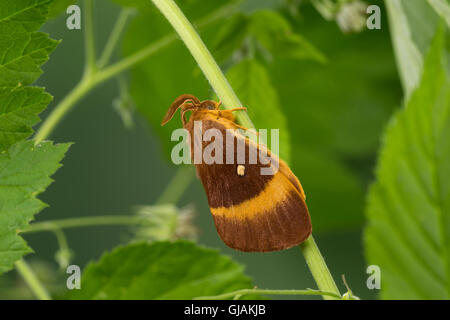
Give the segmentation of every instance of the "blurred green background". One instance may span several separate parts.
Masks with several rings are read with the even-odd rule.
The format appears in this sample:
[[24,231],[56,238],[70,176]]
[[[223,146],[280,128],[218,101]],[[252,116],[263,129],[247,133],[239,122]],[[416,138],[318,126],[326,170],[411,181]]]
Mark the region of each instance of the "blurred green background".
[[[371,182],[381,133],[394,109],[401,104],[402,94],[384,11],[381,30],[366,30],[346,35],[334,21],[326,21],[309,3],[296,8],[295,1],[248,1],[245,5],[245,13],[264,7],[281,13],[291,25],[293,32],[301,35],[316,47],[328,61],[274,56],[263,64],[277,93],[279,105],[287,122],[291,143],[290,165],[303,184],[312,218],[315,238],[340,288],[345,290],[341,279],[343,273],[353,293],[364,299],[376,299],[377,291],[366,288],[367,273],[362,244],[362,229],[364,225],[364,202],[368,186]],[[97,88],[78,104],[52,134],[51,139],[57,142],[75,141],[63,162],[63,166],[54,177],[55,181],[40,198],[51,206],[37,216],[36,221],[85,216],[132,214],[134,206],[153,204],[177,171],[164,152],[164,146],[170,139],[170,130],[161,132],[156,126],[174,98],[183,93],[192,93],[205,100],[213,94],[185,47],[179,41],[150,58],[125,76],[130,82],[130,91],[136,104],[133,129],[126,128],[112,104],[119,95],[117,80],[111,80]],[[196,209],[195,225],[199,228],[198,243],[218,249],[246,266],[246,272],[259,288],[296,289],[317,287],[298,248],[274,253],[243,253],[227,248],[219,238],[210,215],[205,194],[199,181],[195,178],[178,203],[181,207],[192,203]],[[67,15],[63,14],[45,24],[44,31],[62,42],[51,56],[38,83],[54,96],[54,100],[41,118],[45,119],[48,113],[70,90],[81,77],[83,70],[83,33],[79,30],[67,30],[65,22]],[[90,261],[98,259],[103,252],[129,240],[131,232],[128,228],[107,226],[71,229],[66,232],[70,246],[75,254],[72,264],[84,266]],[[152,20],[137,14],[125,36],[122,54],[128,54],[134,50],[133,43],[151,41],[171,31],[168,25],[150,5],[149,12],[155,16]],[[102,48],[121,8],[110,1],[95,0],[95,20],[97,48]],[[52,233],[38,233],[24,236],[36,252],[26,260],[47,263],[58,269],[53,257],[58,246]],[[203,16],[226,1],[178,1],[188,17],[194,20]],[[215,56],[221,48],[214,48],[216,35],[225,21],[206,29],[201,35]],[[9,288],[15,283],[17,275],[12,271],[0,280]],[[1,297],[14,297],[15,291],[1,290]],[[251,118],[258,111],[249,106]],[[176,116],[173,126],[182,125]],[[381,1],[373,1],[383,7]]]

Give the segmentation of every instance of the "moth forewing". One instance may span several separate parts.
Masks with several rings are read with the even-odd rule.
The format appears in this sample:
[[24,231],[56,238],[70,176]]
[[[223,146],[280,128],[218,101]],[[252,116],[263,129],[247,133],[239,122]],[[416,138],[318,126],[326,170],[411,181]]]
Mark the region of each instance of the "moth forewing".
[[[266,146],[258,144],[241,134],[232,132],[242,127],[235,123],[231,110],[218,110],[219,103],[212,104],[214,108],[206,107],[211,105],[211,101],[201,102],[190,95],[183,95],[176,100],[169,110],[170,118],[176,109],[181,108],[183,116],[185,111],[191,111],[189,120],[183,122],[184,128],[188,130],[191,137],[190,141],[191,155],[197,170],[197,174],[204,187],[217,230],[221,238],[229,247],[244,251],[266,252],[286,249],[299,244],[308,238],[311,233],[311,221],[305,201],[305,194],[298,179],[281,159],[271,153]],[[202,158],[205,152],[211,158],[206,162],[198,158],[199,153]],[[184,104],[183,99],[190,100],[189,105]],[[208,133],[205,140],[203,134],[210,131],[215,134]]]

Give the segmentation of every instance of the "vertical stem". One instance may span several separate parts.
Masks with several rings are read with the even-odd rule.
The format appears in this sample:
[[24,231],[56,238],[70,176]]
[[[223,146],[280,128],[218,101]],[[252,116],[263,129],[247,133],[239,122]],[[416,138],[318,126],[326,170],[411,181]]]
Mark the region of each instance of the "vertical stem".
[[93,14],[93,0],[84,0],[84,30],[85,52],[85,68],[84,75],[89,76],[92,72],[96,70],[96,61],[95,44]]
[[91,85],[91,81],[87,78],[83,78],[83,80],[76,85],[72,90],[58,105],[46,119],[41,126],[37,132],[34,138],[36,144],[47,138],[56,126],[66,114],[74,105],[78,101],[90,91],[94,86]]
[[36,297],[41,300],[51,300],[51,298],[44,286],[41,283],[33,271],[23,259],[21,259],[15,263],[16,270],[18,271],[31,290],[32,290]]
[[[241,107],[242,105],[219,67],[209,51],[192,25],[187,19],[173,0],[152,0],[153,2],[172,25],[189,50],[206,77],[222,102],[225,108]],[[242,111],[236,114],[237,120],[245,127],[250,128],[254,127],[246,112]]]
[[[334,293],[340,296],[340,293],[330,272],[322,256],[312,235],[300,245],[300,249],[301,249],[310,270],[318,286],[319,290]],[[327,300],[330,299],[338,299],[331,296],[325,296],[324,294],[323,298]]]
[[[242,105],[230,85],[209,51],[191,24],[173,0],[152,0],[173,27],[187,47],[226,108],[232,108]],[[316,244],[312,236],[301,245],[302,251],[313,276],[320,290],[331,292],[340,295],[335,283]],[[236,117],[239,123],[248,128],[254,128],[252,123],[246,112],[239,112]]]
[[182,195],[192,181],[194,174],[191,166],[180,166],[177,170],[173,178],[172,178],[167,186],[156,202],[157,205],[162,204],[171,203],[176,204],[179,200]]

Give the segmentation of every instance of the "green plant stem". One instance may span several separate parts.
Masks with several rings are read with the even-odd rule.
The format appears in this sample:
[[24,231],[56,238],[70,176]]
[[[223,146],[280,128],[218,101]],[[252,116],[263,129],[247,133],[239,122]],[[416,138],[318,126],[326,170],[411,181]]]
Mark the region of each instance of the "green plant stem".
[[56,220],[52,220],[40,222],[33,223],[29,225],[26,229],[20,231],[20,233],[32,233],[46,231],[53,231],[56,229],[67,229],[72,228],[85,227],[113,225],[137,225],[141,224],[147,220],[143,217],[126,215],[121,216],[117,215],[118,216],[94,216],[71,218]]
[[[53,110],[40,127],[34,138],[37,144],[38,143],[48,138],[58,124],[63,118],[78,102],[92,90],[100,84],[116,76],[148,58],[155,53],[174,42],[178,39],[175,34],[169,34],[148,45],[131,55],[107,67],[98,70],[89,68],[95,72],[85,73],[81,80],[73,89]],[[231,14],[242,0],[238,0],[227,4],[215,11],[198,22],[198,27],[204,27],[217,21]],[[109,38],[110,41],[116,41],[112,34]],[[108,43],[105,47],[106,50],[113,45]],[[86,37],[94,38],[89,35],[90,33],[86,32]],[[85,40],[86,45],[92,41]],[[123,28],[126,24],[120,24]],[[108,54],[102,53],[102,57]],[[86,61],[91,61],[91,59],[86,59]],[[85,54],[88,55],[88,49]],[[89,53],[89,57],[93,54]]]
[[180,166],[177,170],[175,174],[172,178],[167,186],[156,202],[157,205],[162,204],[168,204],[166,203],[176,204],[184,192],[188,187],[192,181],[194,176],[193,168],[190,166]]
[[340,295],[330,292],[323,291],[311,289],[301,290],[284,290],[262,289],[255,288],[253,289],[243,289],[219,295],[213,296],[203,296],[195,297],[194,300],[222,300],[231,298],[238,299],[242,296],[252,294],[275,295],[319,295],[331,297],[338,299],[341,299]]
[[51,297],[32,270],[25,261],[22,259],[15,262],[15,266],[17,271],[22,277],[37,298],[41,300],[51,300]]
[[84,96],[92,89],[95,84],[87,78],[83,78],[72,90],[56,107],[45,120],[37,132],[34,138],[36,144],[46,139],[65,115],[75,104],[78,101]]
[[[219,67],[209,51],[192,25],[184,15],[174,1],[170,0],[152,0],[157,7],[167,19],[173,27],[189,50],[221,101],[224,107],[229,109],[243,106],[236,95]],[[237,120],[244,126],[250,129],[254,127],[246,112],[243,111],[236,114]]]
[[59,246],[59,250],[70,251],[70,248],[68,244],[67,238],[61,228],[55,228],[52,230],[57,240],[58,246]]
[[[301,249],[310,270],[317,284],[319,289],[325,291],[334,293],[334,295],[340,297],[341,295],[329,270],[312,235],[300,245],[300,249]],[[324,296],[324,299],[334,299],[335,297],[327,295],[329,296]]]
[[[210,83],[219,98],[223,103],[226,108],[230,108],[242,106],[235,93],[209,51],[187,18],[173,0],[151,0],[166,18],[173,27],[187,47]],[[340,297],[340,294],[334,281],[316,244],[312,236],[301,245],[302,251],[313,276],[320,290],[333,293]],[[246,112],[242,111],[236,117],[238,122],[245,127],[255,129]],[[328,299],[330,297],[323,295],[324,299]]]
[[93,0],[84,0],[84,27],[85,37],[84,35],[85,43],[85,67],[84,76],[87,77],[95,71],[97,67],[96,66],[95,40],[94,33],[93,10]]
[[111,32],[101,56],[97,63],[98,68],[102,68],[108,64],[111,57],[121,37],[126,25],[129,18],[135,10],[128,8],[123,8],[120,12],[112,31]]

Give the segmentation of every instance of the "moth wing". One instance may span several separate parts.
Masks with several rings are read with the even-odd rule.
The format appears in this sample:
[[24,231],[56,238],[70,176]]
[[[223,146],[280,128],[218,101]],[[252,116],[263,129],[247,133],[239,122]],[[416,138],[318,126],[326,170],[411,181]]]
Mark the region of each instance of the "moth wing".
[[[274,157],[273,160],[278,163],[279,168],[274,175],[262,175],[260,170],[271,166],[259,162],[252,164],[248,156],[253,151],[259,152],[260,146],[250,142],[241,136],[236,136],[236,142],[234,150],[236,162],[227,165],[224,157],[223,164],[196,164],[198,175],[204,186],[217,230],[221,238],[229,247],[244,251],[263,252],[281,250],[300,244],[311,234],[311,221],[304,198],[304,192],[298,180],[283,161]],[[245,139],[246,153],[243,175],[239,175],[237,160],[237,147],[239,139]],[[210,128],[216,128],[225,134],[226,125],[217,121],[208,120],[203,122],[203,130]],[[226,150],[225,138],[223,144],[223,150]],[[209,143],[204,143],[204,147]]]

